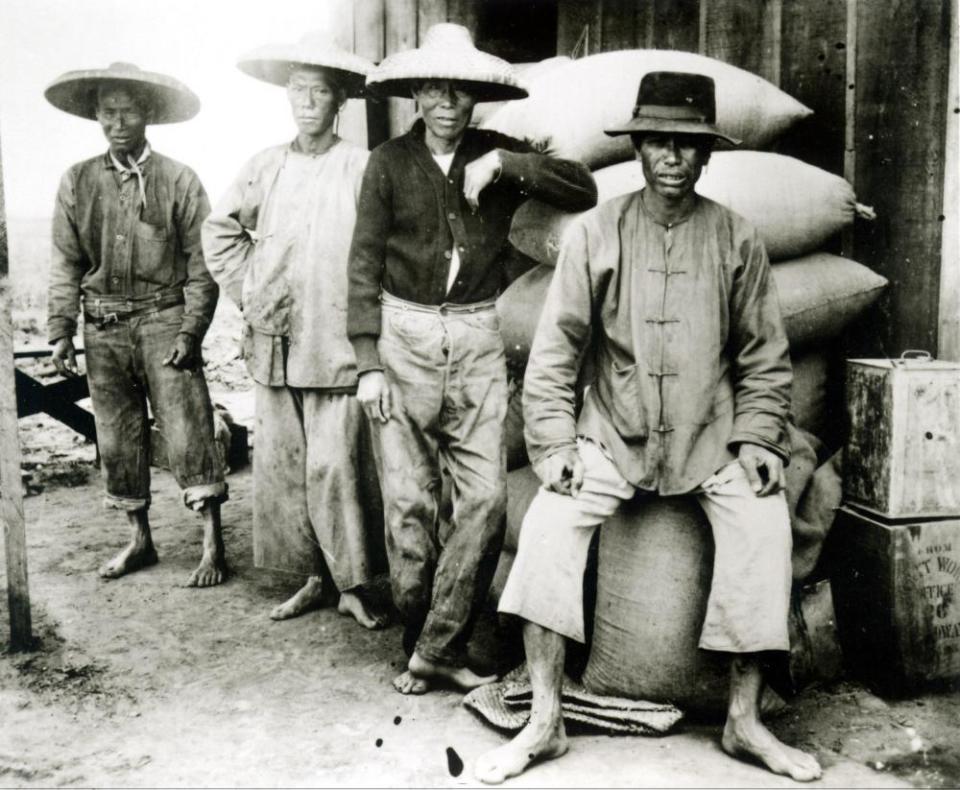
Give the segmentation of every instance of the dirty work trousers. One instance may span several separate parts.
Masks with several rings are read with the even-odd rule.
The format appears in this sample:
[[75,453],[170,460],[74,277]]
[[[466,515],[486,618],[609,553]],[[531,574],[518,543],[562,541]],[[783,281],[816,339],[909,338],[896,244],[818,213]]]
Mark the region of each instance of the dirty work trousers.
[[[384,293],[379,353],[394,400],[388,422],[375,425],[385,514],[392,594],[406,626],[405,647],[430,661],[451,666],[464,666],[467,644],[477,614],[486,597],[503,543],[506,481],[503,434],[507,400],[505,358],[494,304],[426,306],[408,303]],[[441,473],[449,477],[451,510],[448,517],[441,514]]]
[[87,376],[94,413],[102,469],[106,482],[105,506],[132,512],[147,508],[150,503],[150,429],[147,400],[166,445],[170,469],[183,492],[183,502],[196,511],[209,499],[220,501],[226,498],[226,487],[214,438],[213,413],[200,357],[191,369],[178,370],[164,363],[182,326],[183,305],[176,305],[156,312],[121,320],[98,329],[91,321],[85,321],[84,340]]
[[382,511],[368,428],[354,394],[255,384],[255,421],[253,535],[255,565],[304,576],[322,576],[325,563],[339,592],[349,590],[370,581],[375,574],[371,557],[371,542],[382,529]]
[[[755,496],[738,461],[725,465],[694,492],[710,523],[715,543],[713,577],[699,646],[706,650],[739,653],[789,650],[787,622],[791,582],[791,533],[787,503],[782,492],[763,497]],[[624,479],[599,444],[581,438],[577,448],[585,468],[584,484],[577,498],[540,489],[525,515],[521,528],[517,555],[499,603],[500,611],[516,615],[576,641],[584,642],[582,580],[590,541],[597,527],[638,490]]]

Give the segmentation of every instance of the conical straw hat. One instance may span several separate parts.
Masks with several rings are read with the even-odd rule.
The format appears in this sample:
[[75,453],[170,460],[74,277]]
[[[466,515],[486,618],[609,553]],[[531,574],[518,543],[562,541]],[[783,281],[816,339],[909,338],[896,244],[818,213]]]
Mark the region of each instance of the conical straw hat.
[[178,80],[162,74],[142,70],[133,64],[118,62],[112,64],[106,69],[79,70],[67,72],[53,81],[44,92],[45,98],[58,109],[86,119],[96,120],[97,91],[104,86],[129,86],[148,93],[152,99],[153,113],[151,123],[158,124],[186,121],[195,116],[200,108],[200,100],[191,90]]
[[242,56],[237,64],[240,69],[250,76],[275,85],[286,86],[291,69],[299,65],[319,67],[335,71],[343,82],[349,98],[359,98],[363,96],[366,76],[374,67],[373,63],[339,46],[325,33],[315,32],[306,35],[296,43],[266,45]]
[[467,83],[478,101],[499,101],[525,98],[529,93],[519,80],[513,68],[507,61],[479,50],[474,45],[469,31],[463,26],[450,23],[440,23],[429,28],[422,44],[419,48],[388,55],[367,78],[367,88],[378,95],[411,98],[411,83],[428,79],[453,80]]

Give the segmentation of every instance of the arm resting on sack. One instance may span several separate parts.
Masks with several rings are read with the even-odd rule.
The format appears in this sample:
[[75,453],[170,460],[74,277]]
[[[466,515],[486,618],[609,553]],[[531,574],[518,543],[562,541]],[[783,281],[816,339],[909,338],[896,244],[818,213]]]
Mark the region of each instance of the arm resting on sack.
[[577,212],[590,209],[597,204],[598,196],[596,184],[588,168],[580,162],[537,153],[528,143],[504,137],[498,151],[501,167],[498,179],[516,186],[529,198],[536,198],[564,211]]

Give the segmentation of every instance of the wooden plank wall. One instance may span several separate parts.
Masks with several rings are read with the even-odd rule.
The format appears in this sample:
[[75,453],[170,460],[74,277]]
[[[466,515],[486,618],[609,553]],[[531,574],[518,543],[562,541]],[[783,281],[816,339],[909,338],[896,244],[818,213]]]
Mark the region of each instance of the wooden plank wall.
[[0,164],[0,515],[4,536],[4,552],[6,563],[6,580],[10,630],[9,647],[13,652],[30,649],[33,645],[27,566],[27,550],[20,463],[21,457],[18,429],[18,417],[14,381],[13,332],[11,307],[2,164]]
[[[948,111],[949,37],[956,15],[949,0],[607,0],[558,0],[557,54],[588,54],[636,46],[697,51],[759,74],[811,107],[816,113],[778,141],[775,149],[851,179],[860,201],[876,208],[879,219],[873,223],[859,221],[843,240],[842,251],[885,275],[893,283],[881,306],[866,319],[865,345],[850,352],[894,356],[911,347],[938,353],[941,254],[954,247],[943,244],[945,155]],[[490,0],[355,0],[354,33],[359,50],[372,58],[420,43],[427,28],[439,20],[458,21],[476,31],[479,7]],[[414,117],[413,102],[392,99],[387,126],[390,134],[402,132]],[[830,249],[841,252],[839,240]]]
[[636,0],[559,0],[558,54],[569,54],[585,30],[591,53],[633,47],[651,47],[701,52],[762,75],[812,108],[816,114],[777,142],[776,149],[838,174],[846,174],[861,201],[876,208],[879,219],[873,223],[859,221],[845,239],[844,251],[889,278],[892,285],[879,308],[868,317],[859,353],[897,355],[910,347],[938,351],[941,255],[954,247],[942,244],[947,117],[954,108],[948,105],[949,37],[957,12],[952,13],[950,0]]

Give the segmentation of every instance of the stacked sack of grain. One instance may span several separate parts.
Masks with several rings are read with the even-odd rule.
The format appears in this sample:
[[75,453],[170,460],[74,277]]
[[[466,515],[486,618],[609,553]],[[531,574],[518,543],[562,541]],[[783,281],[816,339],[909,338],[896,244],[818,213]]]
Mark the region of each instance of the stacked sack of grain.
[[[809,571],[840,495],[836,464],[816,465],[821,442],[826,420],[829,348],[846,325],[877,299],[887,282],[861,264],[818,250],[859,215],[870,216],[870,211],[856,202],[852,188],[841,178],[789,157],[758,151],[811,111],[763,79],[721,62],[690,53],[630,49],[552,65],[529,83],[530,98],[505,105],[487,118],[482,126],[533,141],[539,148],[583,160],[594,171],[601,201],[642,188],[643,176],[628,136],[609,138],[602,132],[633,106],[640,77],[648,71],[665,70],[707,73],[716,83],[718,126],[744,141],[743,150],[715,152],[696,189],[737,212],[755,224],[770,254],[794,364],[793,417],[794,458],[789,468],[788,496],[802,553],[795,554],[795,577],[800,581]],[[712,547],[707,522],[694,503],[672,499],[626,509],[601,531],[595,630],[584,681],[595,692],[668,700],[699,711],[722,707],[725,678],[696,647],[711,575]],[[539,264],[514,282],[499,300],[502,332],[511,369],[519,377],[525,365],[565,230],[577,218],[531,200],[516,214],[510,238],[515,247]],[[510,475],[507,546],[494,588],[499,588],[511,563],[519,524],[538,483],[526,460],[519,384],[511,398],[507,434]],[[580,377],[588,385],[589,370]]]

